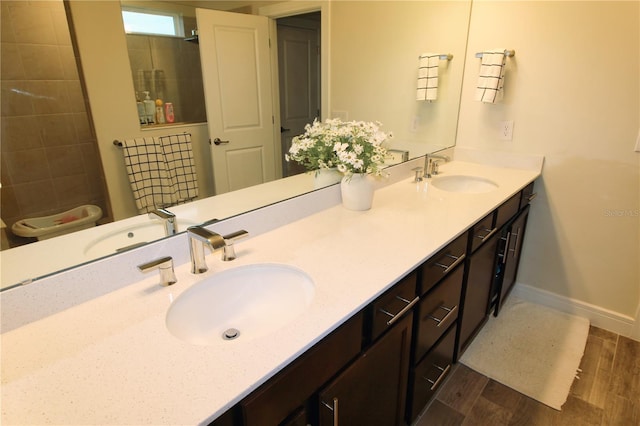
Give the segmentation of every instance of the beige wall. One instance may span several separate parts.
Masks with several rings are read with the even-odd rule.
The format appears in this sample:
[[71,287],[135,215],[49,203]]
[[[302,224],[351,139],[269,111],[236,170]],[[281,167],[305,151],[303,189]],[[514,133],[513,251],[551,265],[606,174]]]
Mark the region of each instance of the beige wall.
[[[640,33],[640,3],[636,1],[536,2],[494,2],[474,0],[458,134],[458,146],[545,155],[544,172],[536,187],[539,195],[533,204],[518,281],[525,284],[610,311],[615,315],[634,317],[637,313],[640,289],[640,155],[633,150],[640,125],[640,86],[639,79]],[[509,59],[505,83],[505,99],[500,105],[488,105],[472,100],[480,60],[473,57],[475,52],[497,47],[516,49],[516,58]],[[498,139],[498,123],[503,120],[514,120],[513,141],[505,142]]]
[[[383,122],[385,131],[393,131],[395,144],[405,144],[407,148],[420,146],[419,155],[453,145],[455,141],[458,107],[465,54],[466,38],[470,7],[469,1],[337,1],[331,4],[331,101],[330,110],[333,117],[345,112],[348,119]],[[453,54],[452,61],[441,60],[439,68],[438,97],[433,103],[416,101],[418,55],[429,52]]]

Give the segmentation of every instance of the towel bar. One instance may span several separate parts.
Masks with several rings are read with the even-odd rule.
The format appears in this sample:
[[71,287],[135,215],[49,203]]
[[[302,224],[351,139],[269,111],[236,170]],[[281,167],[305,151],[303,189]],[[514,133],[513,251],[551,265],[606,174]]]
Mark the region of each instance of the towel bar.
[[[506,57],[511,57],[515,56],[515,50],[505,50],[504,53]],[[476,59],[477,58],[482,58],[484,52],[479,52],[475,54]]]
[[[453,59],[453,55],[449,53],[447,54],[440,54],[439,57],[440,60],[447,60],[449,61]],[[418,59],[420,59],[424,56],[420,55],[419,54]]]

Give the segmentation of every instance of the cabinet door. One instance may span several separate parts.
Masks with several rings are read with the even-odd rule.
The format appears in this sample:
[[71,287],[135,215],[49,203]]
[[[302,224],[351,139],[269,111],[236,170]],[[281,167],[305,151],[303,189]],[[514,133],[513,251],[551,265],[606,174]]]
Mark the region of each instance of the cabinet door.
[[243,400],[240,404],[245,426],[252,426],[275,425],[280,423],[303,405],[308,398],[315,393],[320,386],[325,383],[341,369],[357,356],[361,349],[361,336],[363,324],[363,315],[359,313],[305,353],[282,371]]
[[494,234],[491,238],[482,245],[476,252],[471,255],[468,265],[468,273],[463,294],[462,308],[460,326],[460,334],[458,346],[458,358],[470,342],[472,338],[488,317],[490,302],[490,297],[492,286],[496,273],[496,254],[499,238]]
[[454,324],[416,367],[412,369],[409,402],[407,413],[407,419],[409,423],[413,422],[437,391],[450,371],[453,362],[456,331],[456,327]]
[[358,358],[323,390],[319,393],[319,425],[364,426],[389,426],[402,424],[406,399],[411,331],[413,315],[408,314],[371,346],[371,348]]
[[520,256],[523,244],[529,211],[528,204],[518,215],[509,226],[504,247],[501,258],[502,266],[502,273],[495,313],[496,315],[504,302],[508,294],[515,283],[520,260]]

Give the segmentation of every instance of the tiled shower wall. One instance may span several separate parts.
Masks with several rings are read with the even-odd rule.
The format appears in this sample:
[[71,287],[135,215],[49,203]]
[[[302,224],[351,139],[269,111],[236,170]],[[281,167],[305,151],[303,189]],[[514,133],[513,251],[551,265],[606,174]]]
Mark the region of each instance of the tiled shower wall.
[[101,207],[108,221],[108,201],[98,149],[79,75],[63,1],[2,1],[0,6],[1,20],[1,141],[1,217],[8,227],[18,219],[54,214],[84,204],[95,204]]
[[[126,38],[134,85],[140,100],[144,99],[144,90],[149,91],[152,100],[159,98],[166,102],[173,103],[176,122],[197,123],[207,122],[206,114],[200,56],[198,44],[187,42],[181,38],[175,37],[132,34],[127,34]],[[150,84],[153,69],[162,70],[163,80],[158,82],[161,90],[153,90],[154,85]],[[191,30],[197,27],[195,18],[183,17],[185,33],[191,35]],[[146,77],[141,79],[141,74]]]

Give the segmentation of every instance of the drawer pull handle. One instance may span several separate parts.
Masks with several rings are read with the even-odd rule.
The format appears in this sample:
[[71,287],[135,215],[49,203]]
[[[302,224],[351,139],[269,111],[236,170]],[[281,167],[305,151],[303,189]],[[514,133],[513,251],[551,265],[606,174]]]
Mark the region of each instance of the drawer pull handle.
[[449,371],[451,366],[450,364],[443,368],[435,364],[431,364],[436,368],[441,371],[441,372],[437,379],[434,381],[425,377],[422,378],[432,385],[430,388],[431,391],[435,390],[443,379],[445,378]]
[[414,299],[410,301],[400,296],[396,296],[396,298],[407,304],[401,311],[396,314],[392,314],[384,309],[380,308],[379,311],[391,317],[391,318],[387,323],[388,326],[392,325],[396,321],[400,318],[418,302],[419,298],[417,295]]
[[486,232],[489,231],[488,234],[484,235],[475,235],[475,237],[481,239],[483,242],[488,239],[492,236],[497,232],[497,228],[490,229],[486,228],[484,228],[485,233]]
[[447,274],[449,271],[453,269],[465,259],[466,255],[464,253],[459,256],[449,255],[451,254],[446,254],[445,256],[456,260],[451,265],[447,265],[440,263],[436,262],[435,265],[440,267],[443,268],[443,274]]
[[505,240],[505,244],[503,253],[499,255],[501,257],[503,265],[506,264],[509,246],[510,244],[511,234],[512,233],[508,232],[506,238],[502,238]]
[[334,426],[338,426],[338,398],[334,397],[332,401],[332,405],[330,405],[324,401],[321,401],[323,405],[333,412],[333,424]]
[[444,306],[439,306],[438,309],[441,309],[446,311],[447,313],[444,317],[440,319],[435,317],[432,315],[428,314],[427,316],[430,320],[431,319],[437,323],[437,327],[441,327],[447,320],[457,309],[457,305],[450,308],[448,308]]
[[518,227],[517,232],[511,232],[510,236],[511,235],[515,236],[514,247],[515,248],[509,248],[508,250],[513,253],[512,256],[513,257],[515,258],[518,245],[518,241],[520,230]]
[[537,193],[533,193],[528,196],[528,201],[530,202],[537,197]]

